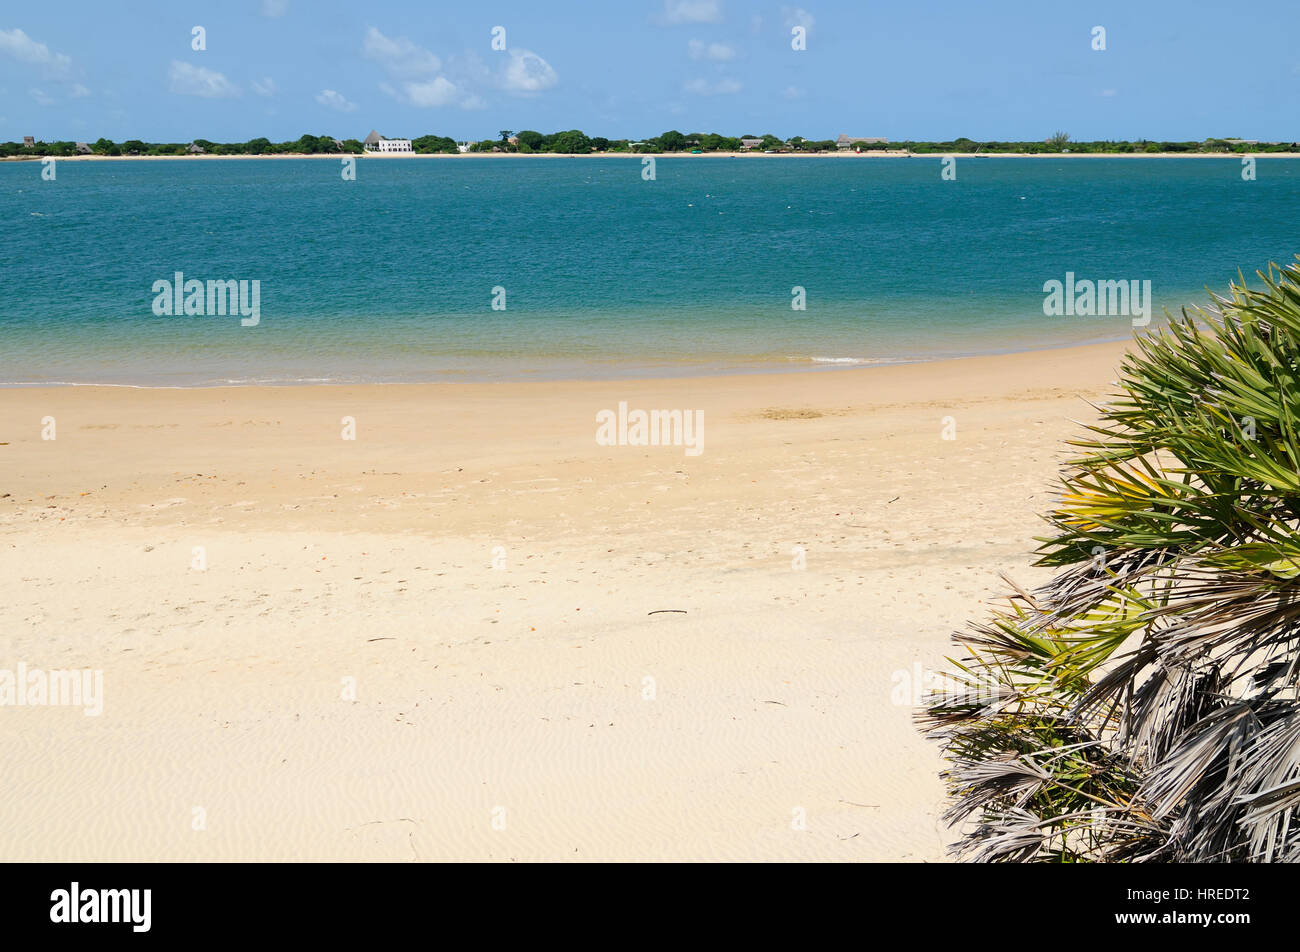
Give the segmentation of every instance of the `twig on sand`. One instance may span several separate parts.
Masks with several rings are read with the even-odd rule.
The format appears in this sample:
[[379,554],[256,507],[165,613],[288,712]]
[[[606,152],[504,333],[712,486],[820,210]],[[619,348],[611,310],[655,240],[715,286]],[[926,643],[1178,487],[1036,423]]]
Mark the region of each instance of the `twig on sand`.
[[680,613],[685,614],[688,612],[685,610],[656,610],[648,613],[650,615],[661,613]]

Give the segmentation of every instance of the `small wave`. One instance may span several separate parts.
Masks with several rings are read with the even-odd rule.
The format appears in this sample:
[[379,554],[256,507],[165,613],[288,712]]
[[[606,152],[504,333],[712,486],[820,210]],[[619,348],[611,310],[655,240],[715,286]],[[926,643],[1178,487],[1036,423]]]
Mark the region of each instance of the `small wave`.
[[218,381],[217,385],[284,385],[307,384],[336,383],[361,383],[368,382],[359,378],[353,379],[330,377],[268,377],[264,378],[228,378]]
[[[916,358],[900,357],[876,357],[872,358],[858,357],[839,356],[835,357],[791,357],[787,359],[794,361],[808,361],[813,363],[843,365],[886,365],[912,362]],[[942,359],[939,355],[934,359]]]
[[75,387],[117,387],[131,389],[190,389],[185,386],[138,384],[115,382],[75,381],[52,380],[46,381],[0,381],[0,388],[18,388]]

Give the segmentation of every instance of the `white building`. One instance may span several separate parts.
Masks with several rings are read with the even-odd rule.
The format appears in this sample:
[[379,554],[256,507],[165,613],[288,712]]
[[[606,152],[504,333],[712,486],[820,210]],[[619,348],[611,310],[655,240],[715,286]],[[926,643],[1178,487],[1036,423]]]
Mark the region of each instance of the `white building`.
[[364,151],[378,153],[413,153],[412,142],[408,139],[390,139],[379,135],[377,131],[373,130],[363,141]]

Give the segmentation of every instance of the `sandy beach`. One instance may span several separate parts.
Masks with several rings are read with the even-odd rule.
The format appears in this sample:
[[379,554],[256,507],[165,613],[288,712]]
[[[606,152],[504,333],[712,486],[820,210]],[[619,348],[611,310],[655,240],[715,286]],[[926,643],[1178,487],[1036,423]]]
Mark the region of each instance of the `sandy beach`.
[[[102,714],[53,705],[0,708],[0,753],[11,794],[0,801],[0,856],[7,860],[943,860],[946,843],[937,751],[913,729],[908,682],[950,654],[949,633],[1002,589],[999,572],[1033,584],[1045,577],[1028,565],[1066,439],[1109,389],[1123,345],[1110,345],[844,371],[636,381],[160,390],[87,387],[0,389],[0,572],[9,582],[0,612],[0,667],[103,670]],[[677,446],[598,445],[596,415],[619,404],[703,411],[702,454]]]
[[[775,159],[820,158],[978,158],[1086,159],[1091,158],[1187,158],[1240,160],[1245,155],[1268,159],[1300,159],[1300,152],[1200,153],[1161,152],[1153,153],[1093,153],[1077,152],[1055,153],[1003,152],[967,153],[913,152],[897,149],[864,151],[842,150],[834,152],[765,152],[753,150],[737,152],[719,151],[693,153],[688,151],[667,153],[597,152],[580,154],[479,152],[458,154],[442,153],[356,153],[357,158],[386,160],[397,159],[446,159],[469,158],[527,159],[600,158],[620,158],[641,159],[652,155],[655,159],[761,158]],[[128,156],[78,155],[57,157],[59,162],[165,161],[176,160],[195,161],[308,158],[337,160],[346,156],[342,153],[281,153],[261,155],[134,155]],[[0,161],[39,162],[41,156],[4,156]]]

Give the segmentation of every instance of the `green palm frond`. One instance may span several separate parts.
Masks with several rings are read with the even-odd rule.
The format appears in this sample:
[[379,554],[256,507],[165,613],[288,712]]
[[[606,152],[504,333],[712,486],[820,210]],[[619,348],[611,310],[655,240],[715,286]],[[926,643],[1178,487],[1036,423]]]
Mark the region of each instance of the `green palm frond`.
[[978,861],[1300,861],[1300,256],[1295,264],[1258,273],[1263,285],[1252,289],[1240,275],[1226,298],[1214,294],[1209,307],[1185,310],[1166,327],[1140,340],[1122,363],[1119,391],[1072,445],[1078,454],[1063,474],[1060,502],[1045,518],[1052,533],[1040,539],[1039,564],[1059,570],[1051,582],[1033,594],[1014,588],[1005,608],[953,637],[969,654],[956,660],[948,686],[929,697],[918,721],[943,744],[953,802],[948,817],[964,826],[955,854]]

